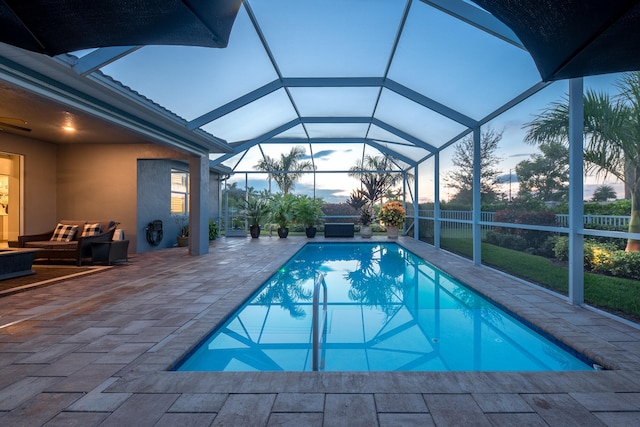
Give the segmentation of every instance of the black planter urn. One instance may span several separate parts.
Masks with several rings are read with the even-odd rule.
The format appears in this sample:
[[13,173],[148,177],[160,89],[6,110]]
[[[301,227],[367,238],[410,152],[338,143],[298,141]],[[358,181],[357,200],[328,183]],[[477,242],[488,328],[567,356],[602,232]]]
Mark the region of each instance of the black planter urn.
[[279,238],[287,238],[289,232],[289,228],[278,228],[277,230]]

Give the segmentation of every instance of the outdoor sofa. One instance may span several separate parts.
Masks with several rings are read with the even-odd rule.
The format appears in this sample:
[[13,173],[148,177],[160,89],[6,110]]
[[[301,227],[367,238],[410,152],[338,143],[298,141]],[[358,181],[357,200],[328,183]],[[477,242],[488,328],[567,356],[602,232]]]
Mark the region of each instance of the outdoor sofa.
[[83,259],[92,257],[92,242],[107,242],[112,240],[118,223],[113,221],[62,220],[61,220],[54,230],[36,235],[24,235],[18,237],[18,247],[40,249],[35,256],[39,259],[73,259],[79,267]]

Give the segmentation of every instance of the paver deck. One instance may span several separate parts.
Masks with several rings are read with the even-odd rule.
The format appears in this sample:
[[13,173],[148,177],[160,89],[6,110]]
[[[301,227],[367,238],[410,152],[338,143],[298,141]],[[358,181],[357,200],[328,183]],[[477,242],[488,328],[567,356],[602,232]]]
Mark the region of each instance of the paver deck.
[[80,425],[131,426],[283,425],[308,426],[475,425],[640,426],[640,328],[582,307],[575,307],[548,292],[408,238],[399,238],[399,243],[592,358],[607,369],[599,371],[533,373],[511,372],[289,372],[229,373],[173,372],[166,370],[239,305],[308,240],[304,237],[262,236],[258,239],[231,238],[212,241],[209,254],[191,258],[183,247],[135,255],[128,265],[114,267],[100,273],[0,298],[0,426]]

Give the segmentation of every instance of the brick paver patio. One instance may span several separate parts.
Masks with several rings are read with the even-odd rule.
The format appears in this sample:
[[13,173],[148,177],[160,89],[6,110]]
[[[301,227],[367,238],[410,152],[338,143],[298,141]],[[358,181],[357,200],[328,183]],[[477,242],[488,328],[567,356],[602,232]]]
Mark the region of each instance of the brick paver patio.
[[208,255],[191,258],[183,247],[132,256],[131,262],[96,274],[0,298],[0,426],[96,426],[196,426],[219,425],[248,426],[276,425],[311,426],[473,425],[640,426],[640,329],[587,309],[573,306],[547,292],[410,239],[399,239],[406,247],[574,347],[608,369],[600,371],[534,373],[452,372],[291,372],[227,373],[171,372],[166,370],[261,285],[279,266],[309,240],[303,237],[278,238],[263,235],[260,239],[230,238],[213,241]]

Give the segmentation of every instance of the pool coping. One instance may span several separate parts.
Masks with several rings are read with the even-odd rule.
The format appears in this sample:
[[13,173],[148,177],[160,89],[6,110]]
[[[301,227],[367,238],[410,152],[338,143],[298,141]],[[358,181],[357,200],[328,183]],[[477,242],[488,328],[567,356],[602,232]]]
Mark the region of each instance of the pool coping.
[[[342,426],[363,425],[635,425],[640,416],[640,329],[587,309],[570,305],[563,299],[498,272],[402,236],[397,242],[466,283],[489,289],[489,296],[507,306],[523,308],[522,315],[532,319],[541,318],[545,327],[610,361],[616,370],[530,373],[510,372],[174,372],[165,370],[218,323],[307,242],[359,242],[362,238],[308,239],[299,235],[283,239],[268,234],[257,239],[223,237],[210,243],[208,255],[189,257],[187,248],[170,248],[130,256],[129,262],[101,272],[2,297],[0,336],[0,425],[279,425]],[[364,241],[388,241],[385,237],[375,236]]]
[[122,377],[104,391],[112,393],[281,393],[287,392],[308,393],[515,393],[578,393],[584,390],[620,393],[640,393],[640,358],[635,351],[640,337],[640,330],[582,307],[572,306],[561,298],[487,267],[474,265],[470,261],[409,238],[399,238],[397,243],[484,295],[608,369],[600,371],[529,372],[177,372],[168,370],[191,350],[217,325],[221,323],[251,295],[285,262],[307,243],[336,242],[346,243],[344,239],[299,240],[280,248],[279,262],[272,262],[218,300],[189,323],[154,346],[142,357],[121,372]]

